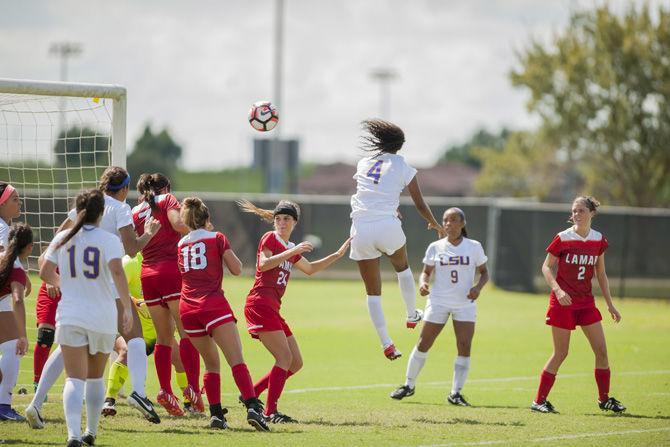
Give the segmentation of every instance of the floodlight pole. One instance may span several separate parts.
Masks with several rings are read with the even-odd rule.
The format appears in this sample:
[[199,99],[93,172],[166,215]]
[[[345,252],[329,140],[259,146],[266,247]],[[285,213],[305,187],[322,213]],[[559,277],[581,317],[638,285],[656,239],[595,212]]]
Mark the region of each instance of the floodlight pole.
[[390,83],[398,78],[397,73],[391,69],[382,67],[372,70],[370,73],[371,78],[379,83],[380,87],[380,107],[379,111],[381,119],[390,119],[391,97]]
[[[82,52],[81,44],[74,42],[56,42],[52,43],[49,49],[49,54],[57,56],[59,58],[60,66],[60,82],[66,82],[68,77],[68,59],[80,55]],[[59,100],[59,111],[57,127],[57,132],[64,130],[65,115],[64,111],[65,107],[65,99],[61,97]],[[67,125],[65,122],[65,128]]]

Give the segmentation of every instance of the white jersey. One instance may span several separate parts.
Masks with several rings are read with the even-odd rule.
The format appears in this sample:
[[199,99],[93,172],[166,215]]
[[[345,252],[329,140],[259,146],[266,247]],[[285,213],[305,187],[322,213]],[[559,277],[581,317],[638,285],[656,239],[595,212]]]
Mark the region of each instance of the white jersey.
[[[103,216],[99,226],[99,228],[116,235],[120,237],[119,229],[120,229],[129,225],[133,226],[132,212],[130,206],[124,201],[120,201],[104,193],[104,198],[105,202]],[[77,217],[77,213],[76,209],[71,209],[68,214],[68,218],[73,222],[75,222]]]
[[474,240],[463,237],[462,242],[455,246],[448,242],[446,237],[430,244],[427,248],[423,263],[429,266],[434,266],[434,282],[429,295],[430,303],[446,305],[453,307],[463,307],[473,304],[466,296],[474,284],[475,273],[477,268],[487,262],[487,258],[480,243]]
[[351,205],[352,211],[350,217],[354,219],[374,219],[387,216],[395,216],[399,205],[399,198],[402,191],[416,175],[417,170],[407,164],[401,155],[384,153],[378,156],[365,157],[358,162],[356,174],[352,177],[357,181],[357,192],[351,198]]
[[0,218],[0,246],[3,247],[3,250],[7,248],[8,244],[9,234],[10,231],[10,227],[4,219]]
[[56,318],[57,326],[71,325],[102,333],[117,334],[117,323],[116,294],[108,264],[113,259],[120,259],[125,255],[119,237],[97,227],[87,224],[71,239],[62,247],[56,248],[59,243],[71,230],[66,230],[57,234],[49,245],[45,256],[47,260],[58,265],[60,276],[60,285],[62,296],[57,308]]

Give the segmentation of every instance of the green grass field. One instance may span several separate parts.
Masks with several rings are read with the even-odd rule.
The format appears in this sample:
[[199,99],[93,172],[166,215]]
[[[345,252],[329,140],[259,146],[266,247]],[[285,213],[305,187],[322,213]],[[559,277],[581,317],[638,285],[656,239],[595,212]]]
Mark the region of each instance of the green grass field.
[[[450,325],[437,341],[418,381],[416,394],[400,402],[389,399],[389,393],[403,381],[407,359],[419,332],[405,329],[400,295],[396,283],[384,283],[384,305],[392,337],[404,356],[393,363],[384,358],[367,315],[362,284],[358,281],[328,281],[313,279],[291,281],[284,300],[284,313],[301,346],[305,364],[304,369],[288,381],[279,409],[302,422],[294,425],[272,426],[272,433],[257,433],[243,421],[244,411],[236,401],[238,393],[227,368],[222,371],[223,404],[228,407],[229,430],[224,432],[207,429],[207,418],[169,418],[161,408],[162,424],[152,426],[126,405],[119,405],[117,417],[102,420],[97,445],[180,446],[228,445],[243,446],[275,445],[288,446],[362,445],[419,446],[534,445],[569,446],[670,446],[670,306],[667,302],[632,299],[616,302],[624,318],[620,325],[605,321],[612,372],[612,394],[629,408],[624,415],[603,414],[597,407],[592,354],[582,333],[575,332],[570,355],[562,367],[550,398],[561,415],[532,414],[528,408],[536,390],[539,373],[551,350],[550,333],[544,322],[546,296],[512,293],[487,287],[481,295],[470,377],[463,392],[474,406],[470,408],[454,407],[444,402],[450,387],[455,345]],[[49,425],[43,430],[32,430],[25,424],[0,423],[0,445],[64,445],[66,437],[60,394],[63,382],[59,380],[43,409]],[[254,379],[265,373],[273,365],[269,353],[243,333],[244,354]],[[253,279],[225,278],[225,290],[238,316],[242,318],[242,303]],[[22,362],[19,382],[32,391],[32,357],[28,354]],[[34,297],[28,298],[29,336],[34,344]],[[154,366],[150,357],[148,391],[153,399],[157,391]],[[15,395],[15,407],[22,411],[31,397]]]

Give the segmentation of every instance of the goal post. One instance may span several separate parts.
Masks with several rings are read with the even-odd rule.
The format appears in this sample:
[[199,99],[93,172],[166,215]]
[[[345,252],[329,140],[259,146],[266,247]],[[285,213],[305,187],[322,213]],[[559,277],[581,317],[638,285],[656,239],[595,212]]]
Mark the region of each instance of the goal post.
[[0,180],[14,184],[22,199],[22,216],[19,220],[28,222],[33,228],[36,240],[33,256],[29,257],[29,267],[35,270],[37,255],[52,238],[55,230],[64,219],[73,199],[80,190],[96,187],[99,176],[110,165],[126,167],[126,87],[115,85],[9,79],[0,78]]

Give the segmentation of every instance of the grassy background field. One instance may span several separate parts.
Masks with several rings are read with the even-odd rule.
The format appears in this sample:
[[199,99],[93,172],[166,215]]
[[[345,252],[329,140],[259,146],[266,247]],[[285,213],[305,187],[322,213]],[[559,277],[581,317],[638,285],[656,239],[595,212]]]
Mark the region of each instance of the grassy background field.
[[[561,415],[531,414],[528,407],[535,394],[539,373],[551,350],[550,332],[543,322],[548,297],[485,288],[480,299],[470,378],[463,391],[473,408],[452,407],[444,402],[451,383],[455,351],[453,331],[448,325],[432,350],[417,384],[416,395],[399,402],[389,398],[390,391],[403,382],[407,358],[420,331],[404,329],[403,309],[397,283],[384,283],[384,306],[391,335],[404,356],[393,363],[384,358],[367,314],[361,281],[327,281],[314,278],[305,280],[292,279],[284,300],[283,314],[292,327],[303,352],[305,368],[289,380],[278,408],[302,422],[294,425],[272,426],[272,433],[256,433],[244,422],[244,411],[236,401],[238,393],[227,368],[222,371],[223,404],[228,407],[230,431],[209,431],[206,418],[171,419],[160,409],[162,424],[152,426],[126,405],[119,405],[117,417],[102,419],[97,445],[198,446],[226,444],[239,446],[278,445],[284,446],[365,445],[419,446],[514,445],[589,446],[670,445],[670,305],[664,301],[627,299],[616,303],[624,318],[620,325],[604,319],[612,371],[612,394],[629,408],[624,415],[603,414],[597,407],[592,354],[583,335],[575,331],[570,354],[559,374],[550,399]],[[60,380],[43,408],[49,425],[43,430],[32,430],[25,424],[0,423],[0,445],[64,445],[66,437],[60,394],[63,384]],[[272,357],[243,331],[244,354],[254,379],[259,377],[272,367]],[[252,278],[226,278],[224,287],[238,317],[242,317],[243,298],[250,287]],[[29,353],[22,361],[19,382],[32,393],[32,357]],[[153,360],[150,356],[148,392],[152,400],[158,391]],[[29,337],[34,344],[34,296],[28,298]],[[15,407],[22,412],[32,396],[15,396]]]

